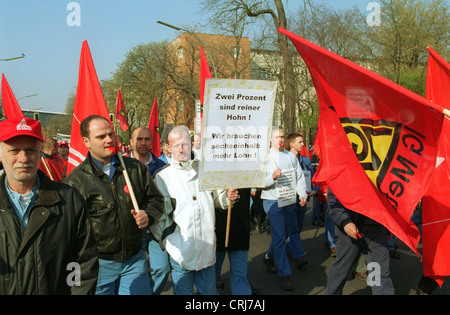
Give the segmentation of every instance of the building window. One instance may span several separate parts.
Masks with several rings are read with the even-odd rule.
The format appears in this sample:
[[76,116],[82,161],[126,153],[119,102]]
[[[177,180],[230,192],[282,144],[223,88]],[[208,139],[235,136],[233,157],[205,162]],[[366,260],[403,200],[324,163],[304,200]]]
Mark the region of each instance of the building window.
[[238,59],[240,56],[240,48],[235,46],[233,46],[232,49],[232,55],[234,59]]
[[183,58],[183,47],[179,47],[178,50],[178,60],[184,59]]
[[179,111],[182,111],[184,108],[184,101],[185,100],[181,99],[179,101]]

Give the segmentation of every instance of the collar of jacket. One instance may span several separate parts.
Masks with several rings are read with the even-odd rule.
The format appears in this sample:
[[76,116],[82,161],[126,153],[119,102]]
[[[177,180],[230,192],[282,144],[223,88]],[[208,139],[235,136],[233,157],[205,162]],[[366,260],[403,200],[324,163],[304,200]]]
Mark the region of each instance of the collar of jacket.
[[[40,186],[37,197],[34,203],[33,207],[40,206],[48,207],[56,204],[60,202],[60,197],[55,186],[57,184],[51,181],[41,170],[37,170],[37,176],[39,176],[40,182]],[[14,210],[6,194],[5,181],[6,172],[0,176],[0,207],[3,209],[9,209]]]
[[196,169],[194,168],[198,165],[198,161],[197,159],[191,160],[184,162],[175,161],[173,158],[170,163],[172,165],[177,169],[183,170]]
[[[86,158],[86,159],[88,167],[93,174],[98,177],[107,176],[103,171],[96,166],[94,162],[90,153],[89,151]],[[120,172],[120,174],[123,170],[123,168],[120,162],[117,162],[113,164],[116,169],[116,172],[114,173]]]
[[191,180],[195,178],[197,174],[198,166],[198,162],[200,162],[196,159],[183,162],[176,161],[172,159],[173,160],[169,163],[174,167],[175,170],[186,171],[188,176],[188,180]]

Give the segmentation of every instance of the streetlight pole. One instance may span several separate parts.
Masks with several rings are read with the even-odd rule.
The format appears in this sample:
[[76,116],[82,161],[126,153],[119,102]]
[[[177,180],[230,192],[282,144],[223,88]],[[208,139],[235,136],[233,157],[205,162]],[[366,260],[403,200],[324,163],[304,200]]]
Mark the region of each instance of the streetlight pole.
[[8,61],[18,59],[24,58],[25,56],[24,52],[23,54],[22,52],[22,56],[13,57],[9,58],[0,59],[0,61]]
[[208,48],[198,36],[192,32],[186,29],[176,26],[160,21],[157,21],[157,23],[162,25],[173,29],[179,31],[184,31],[194,36],[202,45],[206,50],[211,60],[213,66],[214,74],[215,78],[217,78],[217,74],[215,64],[211,54]]
[[20,99],[31,97],[39,95],[37,94],[30,94],[32,95],[27,95],[19,98],[18,100],[17,98],[17,101],[22,100]]

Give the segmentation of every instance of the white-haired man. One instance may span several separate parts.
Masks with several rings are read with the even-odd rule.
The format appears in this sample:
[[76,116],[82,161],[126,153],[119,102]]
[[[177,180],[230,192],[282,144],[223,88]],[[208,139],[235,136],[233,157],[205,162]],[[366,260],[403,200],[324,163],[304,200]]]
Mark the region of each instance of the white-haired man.
[[183,126],[177,126],[168,134],[168,140],[172,153],[172,161],[165,167],[158,171],[155,175],[155,182],[165,198],[165,214],[158,224],[151,226],[152,233],[160,241],[169,254],[172,267],[172,278],[174,294],[179,295],[185,295],[194,294],[194,283],[199,294],[206,295],[212,295],[217,294],[215,274],[216,247],[215,226],[215,207],[226,208],[229,202],[237,199],[238,193],[236,189],[218,192],[199,191],[198,166],[198,159],[191,160],[191,137],[188,129]]

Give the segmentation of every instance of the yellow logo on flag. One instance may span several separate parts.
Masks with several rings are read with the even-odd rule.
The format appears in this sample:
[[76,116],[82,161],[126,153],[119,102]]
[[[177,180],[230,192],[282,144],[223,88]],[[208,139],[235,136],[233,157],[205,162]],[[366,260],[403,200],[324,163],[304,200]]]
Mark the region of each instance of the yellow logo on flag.
[[379,188],[387,172],[395,154],[399,141],[401,128],[401,124],[398,123],[379,120],[359,119],[351,118],[342,118],[341,122],[344,129],[356,155],[361,165],[369,178],[375,186]]

